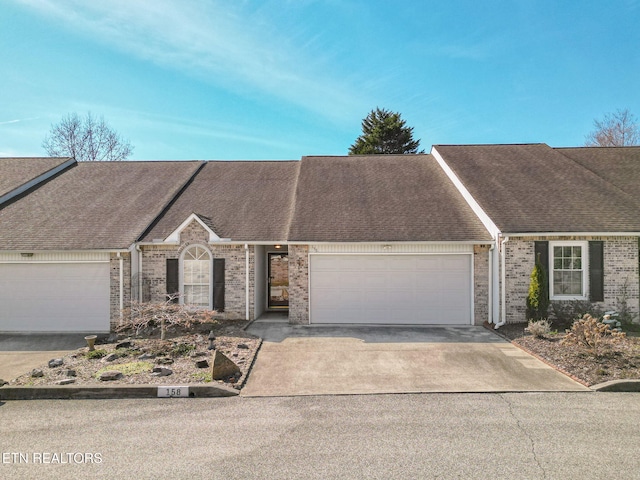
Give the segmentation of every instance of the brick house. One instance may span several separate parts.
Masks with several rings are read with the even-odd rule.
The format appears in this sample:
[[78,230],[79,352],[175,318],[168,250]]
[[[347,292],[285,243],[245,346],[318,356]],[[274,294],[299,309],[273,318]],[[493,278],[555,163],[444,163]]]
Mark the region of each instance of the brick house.
[[638,311],[638,241],[640,229],[638,181],[640,149],[553,149],[545,145],[489,145],[485,146],[435,146],[431,154],[333,157],[304,157],[299,161],[77,163],[68,159],[0,159],[0,331],[108,331],[120,321],[121,310],[131,299],[156,302],[165,300],[167,294],[180,293],[179,301],[214,310],[227,319],[252,320],[269,311],[280,311],[294,324],[437,324],[462,325],[524,321],[524,302],[536,253],[541,253],[552,274],[552,299],[590,298],[614,309],[624,288],[630,309]]

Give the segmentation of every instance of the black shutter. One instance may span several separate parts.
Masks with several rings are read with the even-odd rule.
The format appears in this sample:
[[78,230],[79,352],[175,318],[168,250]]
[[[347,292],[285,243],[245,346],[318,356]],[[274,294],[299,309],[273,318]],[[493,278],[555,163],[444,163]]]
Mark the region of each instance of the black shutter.
[[[178,259],[166,259],[166,293],[169,295],[173,295],[179,293],[179,266]],[[171,301],[174,303],[178,303],[179,300],[177,296]]]
[[535,241],[535,258],[537,262],[538,256],[546,274],[548,279],[549,275],[549,246],[547,241]]
[[213,299],[213,309],[219,312],[224,312],[225,304],[225,258],[217,258],[213,260],[213,274],[214,278]]
[[603,241],[589,241],[589,270],[590,292],[590,301],[595,302],[604,301],[604,276]]

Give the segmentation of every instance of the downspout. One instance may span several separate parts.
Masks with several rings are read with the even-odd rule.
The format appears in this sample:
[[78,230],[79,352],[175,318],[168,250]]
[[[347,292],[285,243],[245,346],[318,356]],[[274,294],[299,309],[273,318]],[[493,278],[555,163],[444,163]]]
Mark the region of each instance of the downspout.
[[493,312],[494,300],[493,302],[494,285],[493,287],[494,269],[493,271],[494,264],[493,260],[495,253],[495,244],[492,244],[489,250],[489,254],[488,279],[488,323],[490,324],[494,323]]
[[499,323],[496,324],[494,328],[497,329],[502,326],[506,324],[506,250],[506,244],[509,240],[509,236],[505,236],[501,241],[501,286],[500,290],[501,300],[501,310],[500,315],[501,319]]
[[249,249],[248,244],[244,244],[245,254],[245,272],[246,282],[245,287],[246,293],[245,297],[246,311],[245,316],[246,316],[245,320],[248,321],[250,320],[250,307],[249,302],[250,298],[249,291],[250,286],[249,265]]
[[138,289],[137,287],[138,293],[138,297],[137,301],[141,303],[143,299],[142,296],[142,251],[138,243],[137,245],[136,243],[135,247],[138,253],[137,258],[138,256]]
[[117,252],[117,257],[119,260],[119,312],[120,322],[122,322],[123,316],[124,300],[123,296],[124,292],[124,287],[123,283],[124,279],[124,275],[123,268],[124,258],[122,257],[120,252]]

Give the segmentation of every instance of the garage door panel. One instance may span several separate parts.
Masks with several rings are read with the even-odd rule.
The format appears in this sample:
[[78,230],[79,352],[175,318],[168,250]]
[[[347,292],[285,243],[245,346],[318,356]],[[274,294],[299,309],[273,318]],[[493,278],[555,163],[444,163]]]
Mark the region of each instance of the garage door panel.
[[310,278],[311,323],[368,323],[391,324],[462,324],[467,325],[471,323],[471,260],[469,255],[319,255],[311,257]]
[[104,332],[109,330],[110,304],[109,263],[63,263],[33,264],[0,264],[0,331],[31,332]]

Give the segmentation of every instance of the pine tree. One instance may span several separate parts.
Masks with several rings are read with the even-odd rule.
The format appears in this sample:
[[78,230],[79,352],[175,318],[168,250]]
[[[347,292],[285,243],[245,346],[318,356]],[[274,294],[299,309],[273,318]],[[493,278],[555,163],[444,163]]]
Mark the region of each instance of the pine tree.
[[385,109],[376,108],[370,112],[362,122],[362,133],[349,149],[349,155],[364,154],[407,154],[424,153],[424,150],[418,151],[420,140],[413,140],[413,127],[407,127],[405,122],[399,113],[395,113]]

